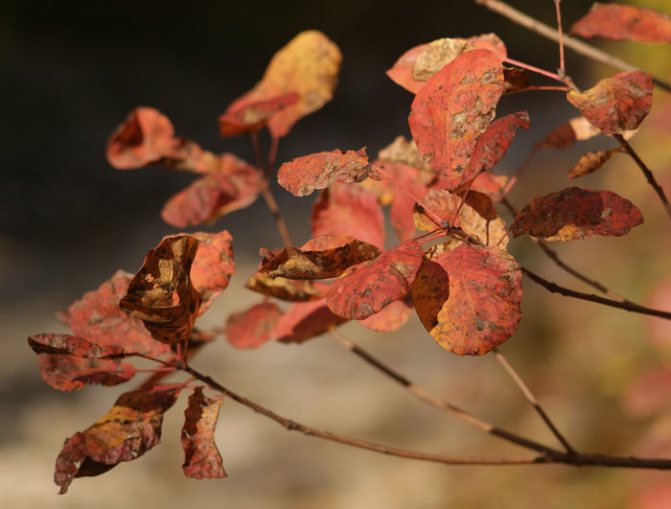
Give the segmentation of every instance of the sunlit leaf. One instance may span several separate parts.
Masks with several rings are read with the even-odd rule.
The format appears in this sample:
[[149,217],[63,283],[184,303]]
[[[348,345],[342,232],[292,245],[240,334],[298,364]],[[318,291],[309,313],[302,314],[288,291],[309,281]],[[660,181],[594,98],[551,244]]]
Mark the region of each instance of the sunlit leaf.
[[361,325],[371,330],[378,332],[392,332],[397,330],[405,324],[412,313],[413,307],[411,303],[406,298],[392,302],[376,313],[364,319],[358,321]]
[[312,281],[294,280],[281,277],[272,278],[266,274],[261,272],[257,272],[249,278],[245,285],[247,289],[270,297],[274,297],[282,300],[294,302],[302,302],[319,299],[325,296],[321,290]]

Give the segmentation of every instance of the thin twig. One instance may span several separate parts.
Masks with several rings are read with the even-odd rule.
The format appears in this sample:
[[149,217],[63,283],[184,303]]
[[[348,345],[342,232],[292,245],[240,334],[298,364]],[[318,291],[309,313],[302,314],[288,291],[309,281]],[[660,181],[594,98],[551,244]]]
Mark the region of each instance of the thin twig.
[[516,66],[535,73],[563,83],[562,77],[557,74],[537,67],[514,59],[507,57],[504,61],[505,63],[509,63]]
[[554,0],[556,14],[557,24],[557,31],[559,51],[559,73],[562,77],[566,74],[565,69],[565,62],[564,41],[561,12],[561,5],[560,7],[561,0]]
[[517,372],[499,349],[494,349],[495,356],[497,360],[525,397],[550,430],[569,454],[576,454],[575,450],[565,438],[540,404],[525,382]]
[[[534,32],[553,41],[558,42],[559,38],[557,30],[537,20],[499,0],[474,0],[475,3],[481,5]],[[639,68],[605,52],[589,44],[564,34],[563,39],[564,46],[571,49],[577,53],[591,59],[614,68],[626,71],[630,71],[639,70]],[[656,86],[667,91],[671,92],[671,85],[659,78],[653,76],[653,81]]]
[[571,90],[566,86],[555,86],[549,85],[547,86],[531,86],[524,88],[508,91],[507,90],[506,95],[512,95],[520,93],[530,92],[535,91],[556,91],[565,93]]

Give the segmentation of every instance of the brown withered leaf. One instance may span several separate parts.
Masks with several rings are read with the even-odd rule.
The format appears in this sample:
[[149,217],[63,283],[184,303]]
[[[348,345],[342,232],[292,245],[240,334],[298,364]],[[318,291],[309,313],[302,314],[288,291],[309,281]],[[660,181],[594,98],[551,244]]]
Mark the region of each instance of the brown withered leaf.
[[534,145],[538,148],[564,149],[572,147],[578,141],[585,141],[601,134],[600,130],[594,126],[583,116],[579,116],[573,118],[554,129],[540,141]]
[[265,273],[257,272],[249,278],[245,284],[246,288],[257,293],[282,300],[293,302],[302,302],[319,299],[325,296],[315,284],[311,281],[294,280],[281,277],[272,278]]
[[337,182],[345,183],[360,182],[369,176],[371,168],[364,148],[357,151],[351,150],[344,151],[336,150],[316,153],[300,157],[285,163],[278,169],[278,182],[282,187],[296,196],[305,196],[310,194],[315,190],[327,188]]
[[276,340],[282,343],[301,343],[320,335],[346,322],[347,320],[331,312],[324,299],[314,301],[297,303],[292,305],[280,318],[276,324],[273,336]]
[[571,33],[586,37],[593,37],[598,36],[616,40],[629,40],[638,42],[657,43],[671,43],[671,16],[652,9],[632,5],[602,4],[597,2],[593,4],[589,13],[574,24],[571,29]]
[[359,321],[361,325],[371,330],[378,332],[392,332],[397,330],[405,324],[412,313],[413,307],[409,299],[406,298],[392,302],[376,313],[364,319]]
[[282,313],[280,309],[275,303],[269,302],[261,302],[250,307],[244,311],[229,315],[224,328],[224,335],[230,344],[239,349],[250,349],[257,348],[261,346],[271,339],[276,324]]
[[383,211],[375,195],[361,187],[348,184],[336,184],[322,191],[313,207],[311,217],[311,229],[313,238],[322,235],[347,235],[384,249],[385,232]]
[[514,334],[521,318],[521,305],[522,292],[520,267],[505,251],[463,243],[457,247],[445,250],[422,264],[412,288],[412,296],[416,311],[424,327],[440,346],[457,355],[483,355],[504,342]]
[[503,70],[499,59],[489,50],[474,50],[463,53],[431,78],[417,94],[412,104],[409,120],[410,129],[419,151],[432,169],[449,179],[455,187],[461,183],[475,149],[478,137],[488,128],[495,115],[495,108],[503,92]]
[[32,335],[28,339],[29,346],[37,353],[54,354],[63,354],[81,358],[89,359],[120,358],[126,356],[126,353],[122,347],[118,346],[106,346],[98,345],[80,337],[67,334],[46,333]]
[[531,80],[527,72],[523,69],[516,67],[504,67],[504,93],[509,94],[521,92],[525,90],[531,86]]
[[250,91],[229,105],[228,111],[243,109],[251,104],[269,100],[294,93],[298,94],[298,100],[294,103],[278,110],[266,120],[268,128],[275,139],[285,136],[297,121],[320,108],[331,99],[335,88],[342,58],[339,48],[320,31],[308,30],[300,33],[273,56],[261,81]]
[[198,241],[197,250],[191,266],[190,275],[191,283],[201,297],[201,301],[198,316],[208,309],[213,300],[221,294],[228,286],[230,279],[235,271],[235,267],[232,236],[228,231],[224,230],[216,233],[200,232],[189,234]]
[[62,494],[66,493],[74,478],[99,475],[107,471],[121,462],[135,460],[160,442],[163,414],[174,404],[183,385],[160,385],[146,391],[133,391],[122,394],[108,412],[85,431],[77,433],[67,440],[56,461],[55,475],[54,479]]
[[183,343],[188,339],[200,306],[200,294],[195,290],[189,275],[199,242],[196,238],[185,235],[178,235],[164,238],[158,246],[147,253],[142,268],[130,283],[127,294],[121,300],[119,304],[120,308],[141,319],[156,340],[169,344]]
[[168,346],[155,340],[140,320],[119,309],[119,302],[128,290],[132,275],[122,271],[118,271],[107,281],[101,284],[99,288],[84,295],[59,316],[72,331],[74,335],[85,338],[93,343],[105,347],[119,347],[128,353],[138,353],[150,356],[157,357],[170,351]]
[[568,174],[568,179],[574,179],[594,172],[601,168],[612,156],[614,154],[620,151],[619,149],[611,149],[609,150],[603,150],[591,151],[583,154],[577,162],[571,169]]
[[93,384],[107,386],[114,386],[126,382],[135,376],[136,370],[132,364],[122,363],[116,359],[104,359],[85,358],[64,354],[39,353],[37,357],[38,365],[42,379],[51,387],[58,390],[67,391],[79,390],[85,386]]
[[641,71],[633,71],[620,73],[600,81],[593,87],[583,92],[570,91],[567,95],[568,101],[576,107],[590,123],[606,134],[613,134],[636,129],[647,115],[652,105],[653,82],[650,75]]
[[643,224],[643,218],[639,209],[629,201],[610,191],[595,191],[572,187],[537,198],[521,210],[511,227],[511,233],[516,237],[525,233],[552,241],[578,240],[594,235],[611,236],[621,236],[629,232],[631,228]]
[[294,104],[300,100],[300,96],[295,92],[265,99],[240,101],[236,101],[229,106],[225,113],[218,118],[221,137],[226,137],[235,136],[246,133],[251,133],[260,130],[273,115]]
[[283,277],[291,279],[325,279],[339,276],[350,266],[375,258],[380,255],[380,250],[375,246],[347,236],[338,236],[322,235],[310,241],[300,248],[290,247],[284,249],[278,254],[263,262],[260,271],[271,277]]
[[196,386],[189,397],[188,406],[185,411],[185,421],[181,433],[181,441],[185,456],[183,467],[184,474],[188,477],[196,479],[203,479],[226,478],[227,474],[223,466],[221,455],[215,443],[215,430],[219,413],[223,400],[223,395],[218,394],[212,397],[206,396],[202,386]]
[[337,315],[350,319],[363,320],[378,312],[388,305],[408,295],[411,286],[422,261],[424,253],[421,245],[413,239],[402,243],[397,247],[382,254],[375,259],[352,267],[340,278],[332,284],[327,295],[327,306]]

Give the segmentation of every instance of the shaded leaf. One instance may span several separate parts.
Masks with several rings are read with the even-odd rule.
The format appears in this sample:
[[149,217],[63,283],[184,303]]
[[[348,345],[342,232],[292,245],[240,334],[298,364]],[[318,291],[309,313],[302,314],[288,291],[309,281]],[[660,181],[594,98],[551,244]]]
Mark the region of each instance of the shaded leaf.
[[332,284],[327,296],[327,306],[336,314],[345,318],[362,320],[378,312],[391,303],[404,297],[409,293],[416,274],[422,262],[424,252],[421,245],[415,241],[406,241],[395,248],[384,253],[375,259],[352,267],[340,278]]
[[337,150],[317,153],[303,156],[282,164],[278,171],[278,183],[284,188],[296,196],[307,196],[317,189],[325,189],[337,182],[345,183],[360,182],[369,176],[371,168],[364,148],[357,151],[349,150],[345,151]]
[[[503,175],[495,175],[489,172],[482,173],[470,184],[469,189],[474,192],[479,192],[487,195],[495,202],[499,202],[501,199],[501,192],[508,186],[511,179],[512,178],[515,183],[515,177],[510,177]],[[459,188],[456,192],[458,193],[463,192]]]
[[125,351],[120,346],[101,346],[79,337],[66,334],[44,333],[30,336],[27,341],[35,353],[56,354],[63,354],[86,359],[119,358],[126,355]]
[[410,128],[418,149],[431,168],[448,178],[455,187],[463,182],[463,175],[467,170],[479,136],[484,132],[494,118],[496,105],[503,92],[503,71],[499,60],[492,52],[485,50],[473,50],[462,54],[431,78],[417,94],[412,104],[409,120]]
[[221,456],[215,442],[215,430],[219,413],[223,400],[223,394],[212,397],[205,396],[202,386],[197,386],[193,391],[188,400],[188,406],[185,411],[185,420],[181,435],[181,441],[185,456],[183,467],[184,474],[188,477],[196,479],[226,478],[227,474],[224,468]]
[[511,227],[511,232],[515,238],[523,233],[553,241],[560,241],[582,239],[593,235],[620,236],[629,232],[631,228],[644,223],[640,210],[629,201],[610,191],[594,191],[571,187],[560,191],[536,198],[519,213]]
[[392,332],[397,330],[405,324],[412,313],[413,308],[412,303],[406,299],[403,299],[392,302],[376,313],[364,319],[359,321],[361,325],[371,330],[379,332]]
[[347,184],[335,184],[330,188],[322,191],[313,207],[311,217],[311,228],[313,238],[322,235],[347,235],[383,249],[385,237],[384,222],[384,215],[375,195],[360,187]]
[[412,288],[412,298],[419,318],[430,335],[445,349],[458,355],[482,355],[509,339],[516,330],[521,317],[521,272],[518,264],[511,256],[500,250],[463,243],[457,247],[446,250],[431,259],[425,260],[418,273]]
[[311,281],[295,280],[279,277],[272,278],[266,274],[261,272],[257,272],[249,278],[245,285],[246,289],[271,297],[293,302],[301,302],[319,299],[324,297],[323,293]]
[[590,12],[573,25],[570,32],[585,37],[592,37],[599,36],[617,40],[627,40],[652,43],[671,43],[671,16],[662,13],[652,9],[629,5],[593,3]]
[[97,359],[77,357],[71,355],[59,354],[40,353],[37,357],[38,365],[42,379],[51,387],[58,390],[67,391],[78,390],[87,385],[93,384],[107,386],[114,386],[130,380],[136,373],[134,366],[128,363],[122,363],[115,359]]
[[130,284],[126,296],[122,298],[119,304],[120,308],[141,319],[154,338],[164,343],[173,344],[184,342],[188,339],[200,306],[200,296],[193,286],[189,275],[198,247],[198,240],[191,236],[180,235],[164,238],[158,246],[147,253],[142,267]]
[[178,385],[161,385],[147,391],[133,391],[122,394],[108,412],[85,431],[77,433],[67,440],[56,461],[55,482],[61,488],[59,493],[64,494],[75,477],[100,475],[119,463],[137,459],[160,442],[163,414],[174,404],[182,386]]
[[283,343],[302,343],[342,324],[346,322],[347,320],[335,314],[327,307],[325,298],[314,301],[294,304],[281,316],[276,325],[274,335],[276,340]]
[[521,92],[532,86],[531,79],[525,70],[517,67],[504,67],[504,93],[509,94]]
[[568,101],[581,111],[585,118],[593,125],[606,134],[622,133],[623,131],[636,129],[647,115],[652,105],[653,82],[650,75],[641,71],[633,71],[620,73],[600,81],[593,87],[583,92],[570,91],[567,95]]
[[271,117],[287,107],[296,104],[300,99],[299,94],[293,92],[291,93],[265,99],[251,99],[243,101],[239,100],[231,104],[224,114],[218,118],[221,137],[225,137],[236,136],[241,134],[255,132],[262,128]]
[[575,165],[571,169],[568,174],[568,179],[574,179],[594,172],[601,168],[611,157],[615,153],[619,152],[619,149],[611,149],[609,150],[600,150],[588,152],[582,155]]
[[229,315],[224,328],[224,334],[229,343],[235,347],[241,349],[248,349],[257,348],[261,346],[271,339],[276,324],[282,313],[278,306],[274,303],[270,302],[262,302],[252,306],[244,311]]
[[405,165],[413,168],[419,170],[430,172],[431,170],[424,160],[419,152],[415,143],[413,140],[408,140],[403,136],[397,136],[392,143],[381,149],[378,153],[378,158],[381,162]]
[[189,235],[198,240],[197,250],[191,266],[190,275],[191,283],[201,297],[201,302],[198,314],[202,314],[209,306],[213,300],[221,294],[228,286],[231,277],[235,271],[235,267],[232,236],[228,231],[224,230],[216,233],[198,232]]

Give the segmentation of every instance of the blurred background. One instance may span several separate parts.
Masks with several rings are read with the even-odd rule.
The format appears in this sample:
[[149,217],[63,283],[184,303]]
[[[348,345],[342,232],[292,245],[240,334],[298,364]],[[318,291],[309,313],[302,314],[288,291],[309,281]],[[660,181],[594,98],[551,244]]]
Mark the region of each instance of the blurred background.
[[[251,160],[248,139],[219,139],[216,120],[230,102],[255,84],[273,53],[302,29],[321,29],[339,45],[345,58],[335,99],[322,110],[300,121],[280,146],[279,161],[320,150],[367,146],[371,155],[407,130],[410,96],[383,74],[407,48],[442,37],[466,36],[495,31],[506,43],[511,57],[553,70],[557,64],[557,46],[465,0],[442,1],[238,2],[60,2],[44,0],[3,0],[0,4],[0,92],[4,98],[0,123],[3,151],[0,210],[0,506],[17,508],[143,507],[330,508],[671,508],[671,474],[554,466],[518,467],[447,467],[395,459],[295,435],[227,400],[222,410],[216,438],[230,478],[219,481],[193,481],[182,477],[179,440],[182,412],[178,407],[166,416],[163,444],[136,462],[121,465],[102,477],[77,479],[66,496],[58,497],[52,481],[53,462],[65,438],[99,418],[123,389],[88,388],[78,393],[58,393],[42,382],[25,338],[32,333],[64,330],[53,315],[122,268],[135,273],[146,251],[172,230],[158,215],[166,199],[191,181],[191,177],[154,168],[135,172],[115,172],[104,159],[105,140],[131,109],[139,105],[155,106],[171,119],[178,133],[213,151],[231,151]],[[524,317],[520,330],[503,348],[569,439],[580,451],[671,456],[671,328],[658,321],[552,295],[525,281]],[[221,340],[195,363],[228,386],[293,419],[321,428],[403,447],[455,454],[502,455],[527,454],[428,408],[326,339],[316,339],[300,347],[271,344],[254,351],[237,351]],[[414,318],[396,334],[375,334],[353,323],[342,329],[349,337],[432,391],[486,419],[552,445],[554,441],[492,358],[457,358],[438,347]],[[647,222],[623,238],[598,238],[557,246],[563,258],[632,300],[671,310],[671,240],[667,216],[635,166],[623,155],[576,185],[613,190],[638,204]],[[280,243],[263,203],[225,217],[211,229],[229,228],[235,240],[238,275],[203,321],[214,326],[259,299],[241,287],[256,264],[258,248]],[[557,93],[530,93],[504,98],[500,113],[528,108],[533,122],[530,132],[520,133],[496,172],[513,174],[535,141],[576,113]],[[566,173],[583,152],[614,145],[601,137],[564,152],[541,151],[510,198],[520,208],[534,196],[568,187]],[[668,95],[656,90],[653,111],[632,143],[671,192],[671,106]],[[604,48],[671,81],[671,48],[662,46],[607,43]],[[550,279],[585,291],[522,238],[511,243],[511,250],[524,263]],[[299,242],[307,239],[310,198],[297,199],[278,188],[279,201]],[[593,65],[568,50],[568,71],[583,88],[616,71]],[[553,1],[511,0],[511,4],[547,23],[554,24]],[[567,27],[588,10],[591,1],[573,0],[562,5]],[[669,0],[646,0],[637,3],[671,12]]]

